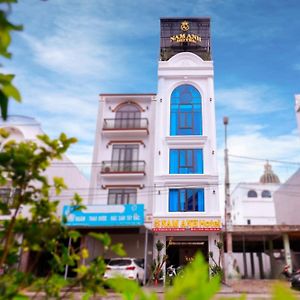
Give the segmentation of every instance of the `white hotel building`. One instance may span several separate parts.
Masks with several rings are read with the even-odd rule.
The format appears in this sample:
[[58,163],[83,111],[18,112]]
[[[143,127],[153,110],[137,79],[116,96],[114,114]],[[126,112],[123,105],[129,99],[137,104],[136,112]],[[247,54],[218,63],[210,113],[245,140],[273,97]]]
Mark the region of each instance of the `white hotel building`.
[[[168,257],[172,264],[179,265],[185,264],[190,261],[197,250],[201,250],[208,257],[208,251],[217,252],[215,242],[219,240],[218,233],[221,227],[221,223],[218,192],[218,179],[216,149],[215,104],[214,91],[214,74],[213,63],[210,58],[210,52],[209,19],[188,19],[188,25],[189,29],[185,31],[183,20],[161,19],[161,50],[164,54],[158,65],[158,92],[156,97],[154,155],[154,185],[156,189],[153,199],[153,222],[154,242],[159,239],[168,245],[167,250]],[[169,32],[171,37],[182,36],[175,31],[179,27],[183,33],[191,31],[201,37],[202,48],[198,48],[197,44],[174,46],[174,42],[166,37]]]
[[[155,244],[158,239],[167,245],[168,264],[180,265],[188,263],[193,257],[196,251],[201,250],[206,258],[211,250],[217,259],[218,251],[216,245],[222,225],[218,194],[218,174],[217,169],[214,82],[214,69],[210,51],[210,18],[163,18],[161,22],[161,36],[160,59],[158,63],[158,94],[100,94],[98,117],[93,160],[88,211],[91,222],[69,224],[80,227],[85,231],[109,232],[114,242],[122,242],[129,256],[147,259],[148,264],[152,261],[152,257],[155,253]],[[89,236],[84,239],[94,257],[101,254],[101,246]],[[127,210],[132,211],[132,217],[123,214]],[[112,218],[110,214],[118,211],[119,215]]]

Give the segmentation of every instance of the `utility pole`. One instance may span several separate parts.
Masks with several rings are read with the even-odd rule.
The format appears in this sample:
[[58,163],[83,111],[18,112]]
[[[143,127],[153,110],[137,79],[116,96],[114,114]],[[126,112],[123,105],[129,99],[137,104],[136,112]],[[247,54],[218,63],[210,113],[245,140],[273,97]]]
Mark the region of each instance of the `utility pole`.
[[227,268],[225,272],[227,278],[229,277],[233,270],[233,266],[232,243],[232,230],[231,207],[230,190],[229,171],[228,155],[227,138],[227,126],[229,123],[229,118],[224,116],[223,121],[225,132],[225,146],[224,153],[225,175],[224,181],[225,203],[225,228],[227,255]]

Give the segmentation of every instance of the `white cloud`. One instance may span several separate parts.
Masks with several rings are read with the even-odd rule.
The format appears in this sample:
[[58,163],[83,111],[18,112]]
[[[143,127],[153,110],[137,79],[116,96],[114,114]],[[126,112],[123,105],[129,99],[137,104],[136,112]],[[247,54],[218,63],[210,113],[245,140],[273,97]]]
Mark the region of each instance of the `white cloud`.
[[[258,131],[247,134],[237,135],[231,135],[228,140],[228,144],[229,154],[268,160],[277,160],[289,162],[300,162],[300,144],[299,133],[295,130],[289,134],[277,136],[278,137],[267,136]],[[229,157],[230,165],[230,179],[233,185],[234,185],[240,182],[258,182],[261,175],[263,174],[265,161],[242,159],[231,156]],[[283,182],[294,173],[293,172],[300,166],[285,163],[271,162],[273,167],[273,171],[277,174],[282,182]],[[219,164],[220,166],[224,165],[223,160],[223,151],[220,147],[219,152]],[[221,176],[223,179],[223,172],[221,172]]]
[[78,36],[69,37],[62,35],[47,37],[41,40],[25,34],[23,36],[33,50],[34,58],[37,63],[53,71],[60,73],[66,73],[74,76],[96,74],[102,72],[106,67],[105,62],[108,58],[109,50],[102,47],[100,48],[86,40],[84,41]]
[[[115,77],[121,73],[123,69],[120,63],[126,54],[126,46],[121,48],[107,41],[109,38],[113,37],[114,31],[116,34],[127,30],[132,33],[134,28],[130,28],[131,23],[124,21],[115,22],[115,20],[107,20],[92,16],[93,7],[89,7],[90,11],[84,13],[84,7],[81,7],[82,11],[70,9],[75,6],[62,5],[62,12],[55,15],[51,30],[45,31],[43,36],[38,33],[28,33],[24,32],[21,36],[32,50],[33,58],[38,64],[50,70],[60,74],[64,74],[72,77],[85,76],[93,77],[98,79],[109,76]],[[110,67],[114,64],[114,68]]]
[[38,93],[37,98],[33,99],[30,104],[35,105],[42,103],[41,107],[39,109],[45,112],[57,115],[62,115],[66,118],[75,119],[79,117],[82,118],[89,118],[96,119],[96,110],[98,102],[96,97],[94,97],[94,103],[87,100],[87,95],[82,95],[82,99],[77,95],[73,95],[67,92],[49,92],[49,93],[39,94]]
[[216,90],[216,100],[218,105],[241,112],[245,112],[251,114],[258,114],[277,111],[283,108],[280,100],[273,89],[271,87],[263,86],[256,86],[251,86],[237,87],[225,89],[220,89]]

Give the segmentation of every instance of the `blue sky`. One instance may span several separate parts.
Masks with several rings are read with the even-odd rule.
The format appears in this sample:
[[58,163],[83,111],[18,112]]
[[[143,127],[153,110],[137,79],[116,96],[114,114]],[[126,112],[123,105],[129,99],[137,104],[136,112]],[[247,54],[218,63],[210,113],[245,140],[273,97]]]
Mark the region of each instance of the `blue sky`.
[[[247,156],[292,161],[300,161],[300,146],[294,108],[294,94],[300,93],[300,43],[298,38],[300,30],[300,2],[296,0],[238,0],[167,1],[157,0],[51,0],[47,1],[27,0],[14,5],[11,17],[15,22],[24,25],[24,31],[14,35],[12,47],[13,59],[4,63],[7,70],[16,74],[16,83],[23,95],[23,104],[10,104],[10,114],[21,114],[35,117],[42,125],[44,131],[54,137],[63,131],[80,140],[68,153],[75,162],[91,163],[99,93],[136,93],[157,92],[157,65],[159,50],[159,18],[169,16],[211,16],[212,51],[215,68],[215,81],[219,167],[221,175],[223,171],[222,155],[223,139],[222,119],[225,114],[230,117],[229,138],[230,153]],[[263,162],[242,161],[238,163],[235,159],[231,164],[232,181],[257,181],[263,170]],[[274,164],[274,169],[284,181],[296,168],[285,164]],[[88,174],[88,167],[82,168]]]

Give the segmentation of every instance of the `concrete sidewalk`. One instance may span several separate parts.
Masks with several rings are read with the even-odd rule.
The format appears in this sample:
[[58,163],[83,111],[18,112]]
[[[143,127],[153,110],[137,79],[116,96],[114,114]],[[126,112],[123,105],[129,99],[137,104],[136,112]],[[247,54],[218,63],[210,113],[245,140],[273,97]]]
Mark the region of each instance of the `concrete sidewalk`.
[[[272,289],[273,285],[279,282],[286,286],[288,288],[290,287],[290,283],[285,281],[271,280],[241,280],[237,281],[232,281],[227,284],[229,285],[222,285],[220,290],[213,299],[239,298],[243,294],[247,295],[246,299],[272,299]],[[157,294],[159,299],[163,299],[166,288],[162,286],[145,286],[144,289],[149,293],[153,292]],[[91,299],[96,300],[103,300],[101,299],[118,300],[122,298],[115,293],[108,290],[106,296],[98,296]],[[74,299],[78,300],[82,298],[83,293],[78,290],[74,294]],[[41,293],[36,299],[37,300],[45,299]],[[296,291],[295,292],[297,299],[300,299],[300,292]],[[35,294],[28,291],[27,296],[32,296]]]
[[[233,281],[229,281],[228,284],[222,284],[220,289],[219,294],[236,293],[258,294],[271,293],[273,285],[279,282],[289,288],[290,287],[290,283],[286,281],[272,280],[237,280]],[[166,289],[162,286],[146,286],[145,289],[149,291],[153,291],[157,293],[163,293]]]

